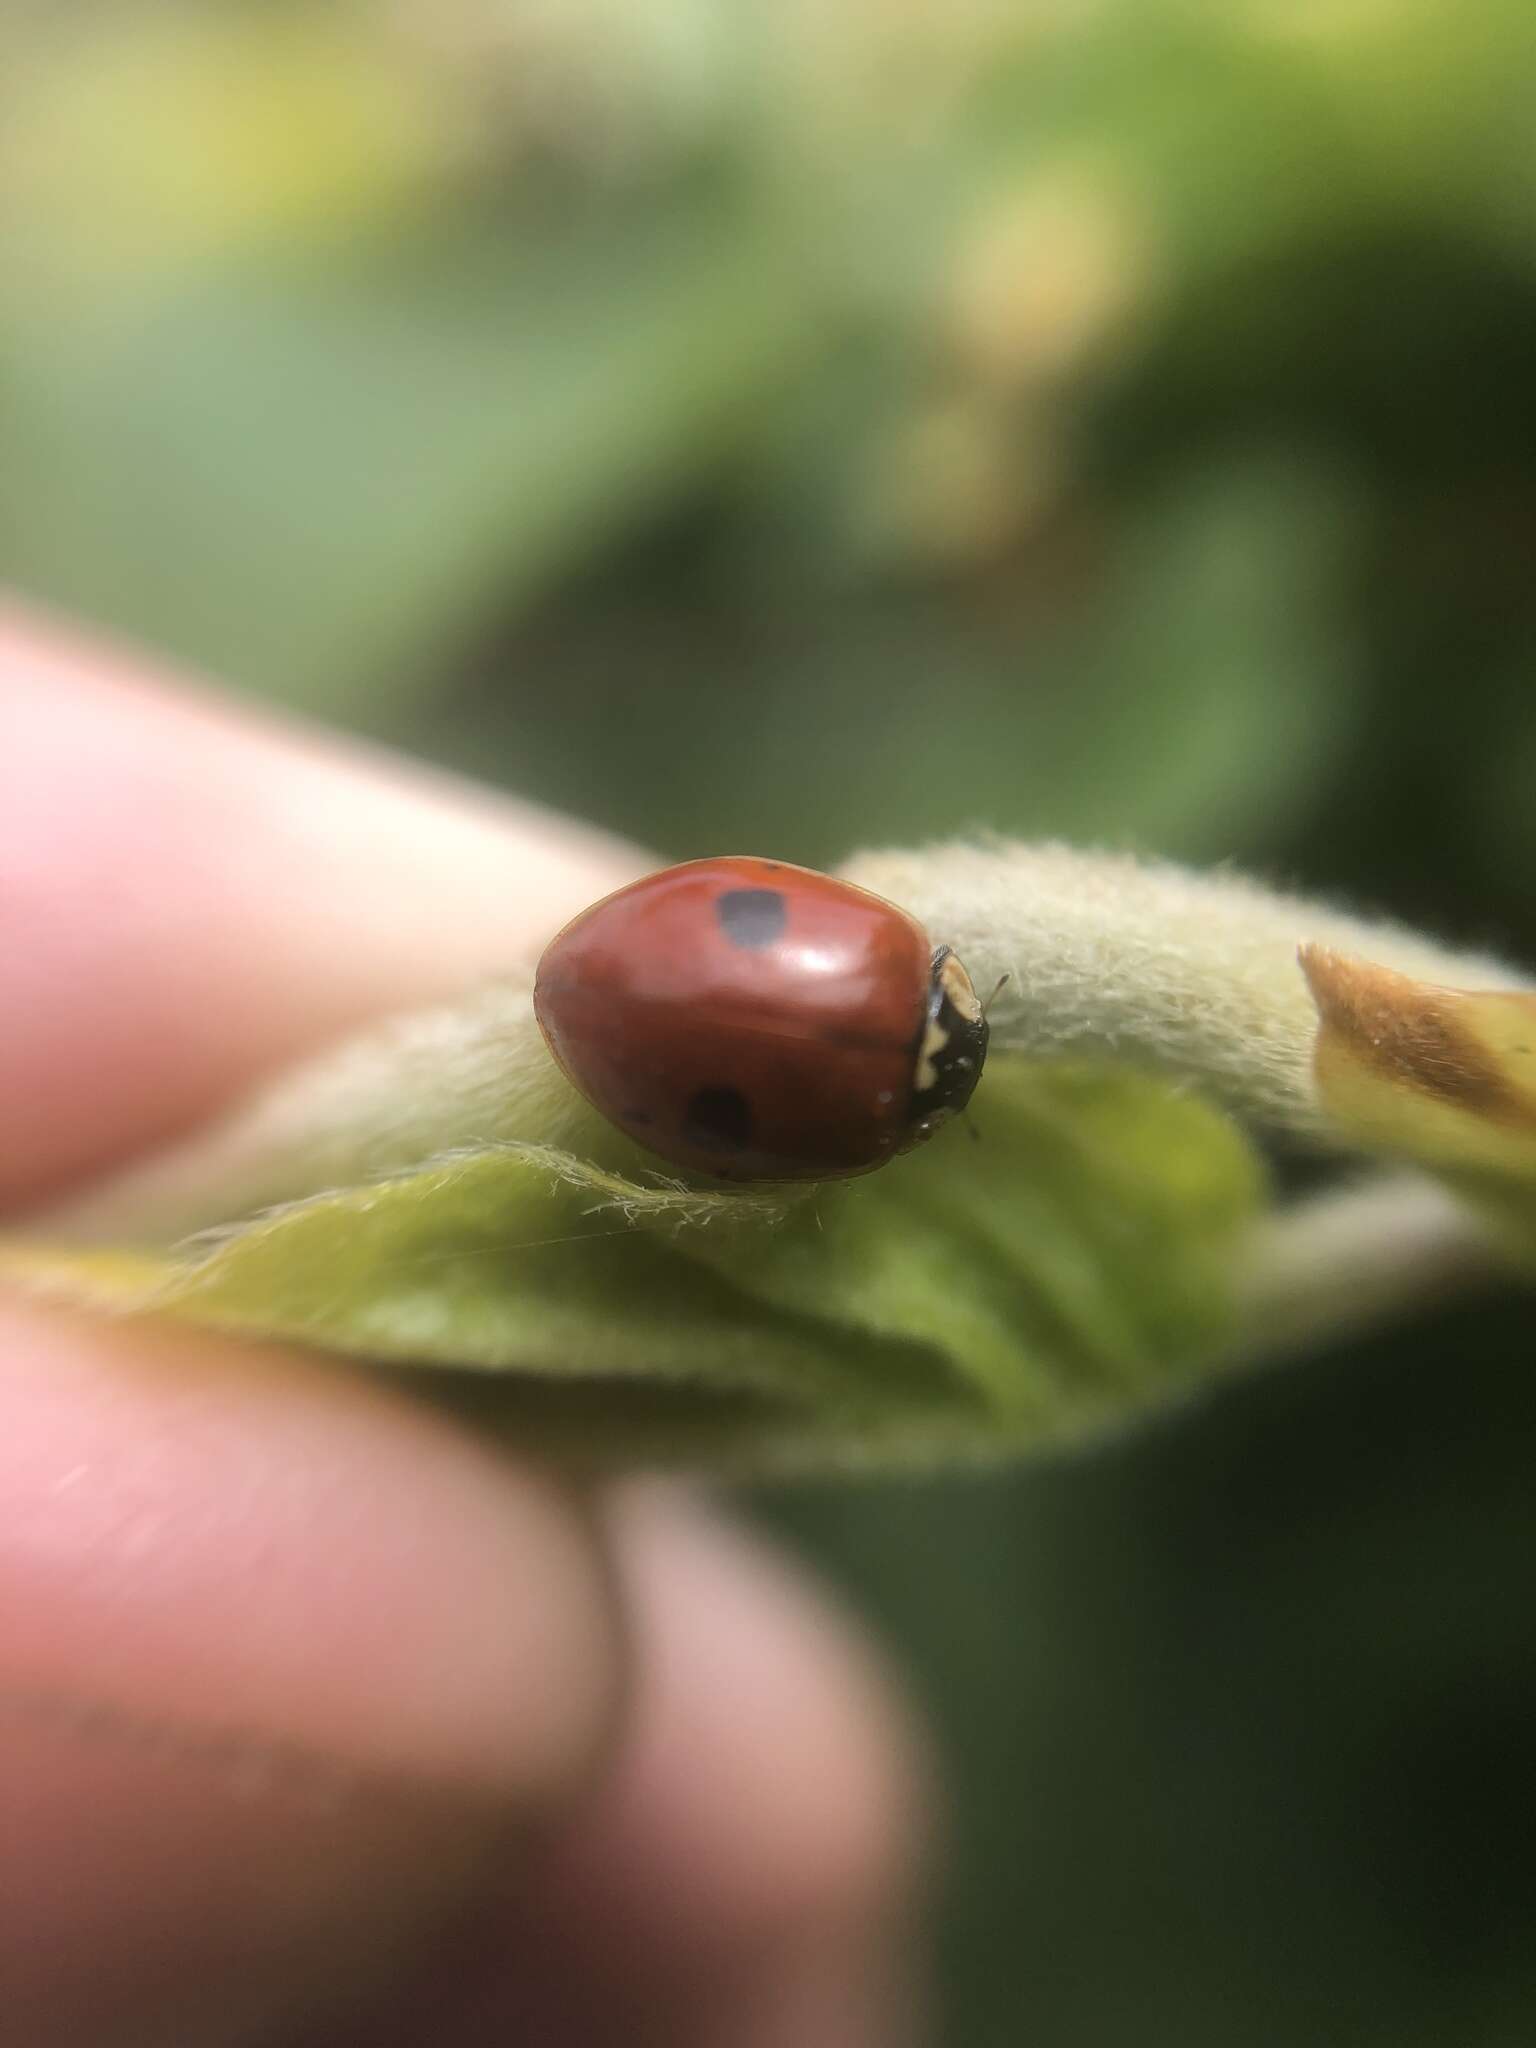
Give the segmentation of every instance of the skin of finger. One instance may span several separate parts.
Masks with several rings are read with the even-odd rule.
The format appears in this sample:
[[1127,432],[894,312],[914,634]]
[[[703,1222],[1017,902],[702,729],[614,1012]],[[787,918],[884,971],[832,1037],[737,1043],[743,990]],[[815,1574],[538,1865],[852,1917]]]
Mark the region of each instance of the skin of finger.
[[652,864],[636,850],[541,810],[300,726],[287,726],[213,695],[161,684],[145,668],[0,606],[0,1045],[0,1207],[33,1202],[188,1125],[287,1057],[384,1011],[458,992],[493,973],[516,970],[571,915]]
[[273,2048],[373,2001],[480,1877],[501,1839],[485,1813],[392,1778],[353,1777],[296,1786],[177,1741],[162,1726],[103,1721],[60,1711],[20,1717],[0,1704],[0,2002],[7,2040],[39,2048]]
[[0,1614],[0,2012],[28,2014],[28,2048],[72,2042],[263,2042],[348,1993],[362,1998],[399,1968],[510,1835],[521,1845],[569,1804],[607,1743],[618,1702],[618,1643],[609,1570],[590,1524],[543,1474],[498,1456],[407,1402],[316,1361],[142,1327],[89,1325],[0,1307]]
[[940,1828],[931,1758],[877,1655],[815,1588],[754,1538],[688,1502],[647,1488],[616,1506],[613,1536],[635,1642],[635,1684],[625,1743],[602,1790],[537,1864],[512,1868],[472,1923],[460,1929],[386,2027],[330,2038],[314,2048],[403,2048],[429,2037],[442,2048],[470,2048],[489,2040],[558,2040],[564,2048],[898,2048],[927,2039],[922,1910]]

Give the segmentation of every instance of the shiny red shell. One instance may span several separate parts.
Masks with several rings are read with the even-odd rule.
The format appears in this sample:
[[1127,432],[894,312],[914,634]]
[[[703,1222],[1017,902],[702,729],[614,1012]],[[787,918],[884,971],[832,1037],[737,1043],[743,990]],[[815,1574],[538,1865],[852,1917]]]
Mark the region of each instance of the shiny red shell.
[[534,1003],[539,1024],[563,1072],[595,1107],[642,1146],[683,1167],[736,1179],[829,1177],[866,1172],[927,1132],[914,1113],[914,1078],[935,985],[935,953],[923,929],[907,913],[862,889],[813,871],[765,859],[730,857],[691,861],[641,879],[586,910],[555,936],[538,966]]

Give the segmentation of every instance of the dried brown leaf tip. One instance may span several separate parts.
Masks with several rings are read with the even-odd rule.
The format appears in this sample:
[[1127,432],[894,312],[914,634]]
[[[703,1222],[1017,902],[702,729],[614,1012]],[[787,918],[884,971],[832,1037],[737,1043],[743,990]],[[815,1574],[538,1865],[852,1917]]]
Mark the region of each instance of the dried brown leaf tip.
[[1489,1171],[1536,1181],[1536,994],[1518,991],[1468,991],[1423,982],[1381,965],[1315,946],[1303,946],[1299,956],[1321,1018],[1313,1068],[1321,1101],[1333,1122],[1355,1141],[1434,1166]]

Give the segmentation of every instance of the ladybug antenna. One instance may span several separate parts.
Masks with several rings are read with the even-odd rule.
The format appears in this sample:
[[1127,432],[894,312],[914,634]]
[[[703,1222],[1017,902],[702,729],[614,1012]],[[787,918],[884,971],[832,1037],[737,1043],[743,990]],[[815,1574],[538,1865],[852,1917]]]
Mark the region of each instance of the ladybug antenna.
[[989,1009],[1003,989],[1012,978],[1011,970],[1005,970],[1000,976],[989,994],[980,1006],[984,1018]]

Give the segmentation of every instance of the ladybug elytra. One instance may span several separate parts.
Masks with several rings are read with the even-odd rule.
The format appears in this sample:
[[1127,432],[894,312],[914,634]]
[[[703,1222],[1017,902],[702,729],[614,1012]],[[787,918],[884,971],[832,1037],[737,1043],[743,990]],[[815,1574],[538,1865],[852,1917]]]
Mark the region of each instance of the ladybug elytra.
[[913,917],[869,891],[811,870],[763,859],[724,857],[686,862],[622,887],[569,922],[544,951],[537,973],[533,1007],[560,1068],[591,1104],[640,1145],[677,1165],[734,1180],[826,1178],[864,1173],[924,1138],[968,1101],[982,1070],[989,1029],[969,975],[949,946],[933,947]]

